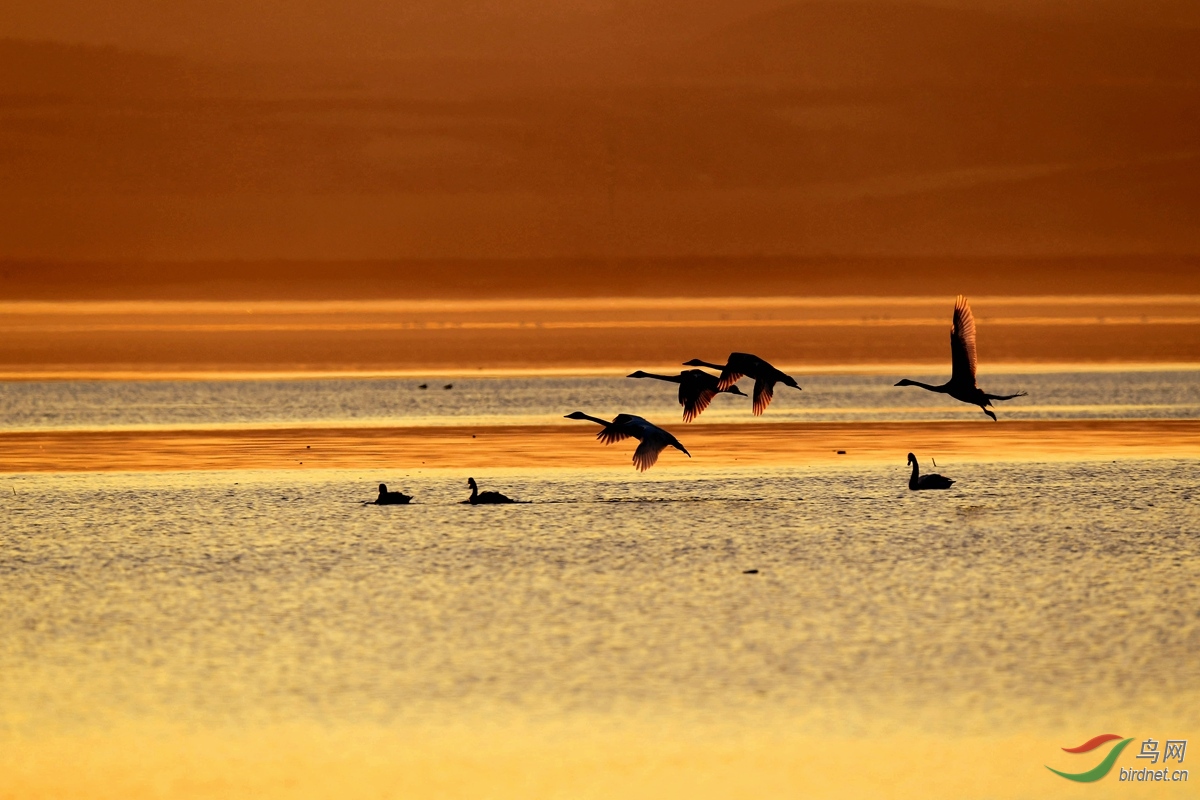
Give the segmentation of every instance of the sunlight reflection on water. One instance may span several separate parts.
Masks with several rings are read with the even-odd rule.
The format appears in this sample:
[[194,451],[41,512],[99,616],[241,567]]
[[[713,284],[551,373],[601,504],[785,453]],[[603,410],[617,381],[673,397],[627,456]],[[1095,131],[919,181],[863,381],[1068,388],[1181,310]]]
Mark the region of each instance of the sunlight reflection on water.
[[868,715],[878,728],[889,720],[926,720],[934,729],[971,731],[1103,711],[1194,718],[1200,636],[1200,538],[1195,461],[942,464],[938,470],[960,481],[948,492],[908,493],[903,465],[712,471],[632,480],[623,472],[519,471],[476,473],[482,485],[533,503],[509,507],[464,507],[465,478],[417,476],[392,486],[417,496],[412,506],[365,507],[382,475],[327,471],[11,476],[0,487],[5,513],[0,582],[6,613],[0,617],[0,719],[9,731],[90,727],[141,715],[204,725],[310,720],[394,724],[465,713],[497,716],[616,712],[723,718],[759,713],[828,715],[832,732]]

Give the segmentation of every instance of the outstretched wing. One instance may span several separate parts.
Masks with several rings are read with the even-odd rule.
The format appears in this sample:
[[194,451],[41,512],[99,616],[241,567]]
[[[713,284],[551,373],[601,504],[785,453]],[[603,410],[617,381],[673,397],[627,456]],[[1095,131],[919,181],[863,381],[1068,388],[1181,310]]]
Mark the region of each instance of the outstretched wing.
[[620,428],[610,424],[601,429],[596,438],[607,445],[629,438],[631,434]]
[[656,437],[646,437],[636,449],[631,459],[638,470],[644,472],[656,463],[661,452],[666,447],[666,443]]
[[680,390],[680,402],[684,409],[683,418],[684,422],[691,422],[707,408],[717,393],[716,390],[692,388],[690,392],[685,392],[685,387],[681,385]]
[[718,382],[718,389],[724,391],[737,383],[741,378],[745,376],[745,373],[736,371],[727,367],[723,370]]
[[762,414],[772,401],[775,382],[760,379],[755,381],[753,392],[753,415],[758,416]]
[[616,416],[596,437],[606,444],[611,444],[631,437],[642,439],[644,427],[650,423],[638,416],[622,413]]
[[967,299],[960,295],[956,299],[951,336],[952,364],[951,383],[962,383],[973,387],[976,383],[976,369],[977,363],[975,322]]
[[718,382],[718,389],[724,391],[748,374],[754,377],[755,367],[761,361],[756,357],[750,354],[733,352],[729,356]]

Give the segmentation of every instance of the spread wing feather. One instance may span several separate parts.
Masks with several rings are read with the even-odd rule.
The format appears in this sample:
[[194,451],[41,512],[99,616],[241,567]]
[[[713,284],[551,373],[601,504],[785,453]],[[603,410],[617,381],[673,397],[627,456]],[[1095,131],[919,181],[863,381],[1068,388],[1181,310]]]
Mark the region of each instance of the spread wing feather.
[[632,459],[634,464],[638,470],[643,472],[647,470],[656,463],[661,452],[666,446],[665,442],[655,440],[648,437],[642,441],[635,451]]
[[607,445],[618,442],[630,437],[630,434],[611,425],[601,429],[596,438]]
[[642,438],[643,426],[648,424],[645,420],[637,416],[622,413],[617,415],[596,437],[608,445],[631,437]]
[[681,386],[681,392],[680,401],[684,408],[683,420],[686,422],[691,422],[707,408],[717,393],[716,391],[708,389],[701,389],[697,393],[689,395],[685,397]]
[[736,383],[739,379],[748,375],[755,378],[763,362],[755,356],[745,353],[734,352],[729,355],[725,366],[719,379],[718,389],[724,391]]
[[775,383],[761,380],[755,380],[753,392],[753,415],[758,416],[762,414],[772,401]]
[[726,390],[738,382],[741,378],[745,376],[744,372],[733,371],[727,367],[723,370],[718,382],[718,389],[722,391]]
[[956,299],[951,336],[952,362],[952,382],[975,386],[977,363],[975,322],[967,299],[960,295]]

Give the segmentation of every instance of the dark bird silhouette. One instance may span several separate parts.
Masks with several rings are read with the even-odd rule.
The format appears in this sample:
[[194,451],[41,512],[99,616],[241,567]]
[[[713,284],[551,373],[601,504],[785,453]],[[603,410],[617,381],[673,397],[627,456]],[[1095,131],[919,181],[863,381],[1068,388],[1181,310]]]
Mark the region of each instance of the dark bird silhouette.
[[379,486],[379,494],[375,502],[378,505],[408,504],[412,497],[401,492],[391,491],[388,490],[386,484],[381,483]]
[[934,490],[949,489],[956,481],[937,474],[920,475],[918,461],[913,453],[908,453],[908,461],[912,466],[912,472],[909,482],[909,490]]
[[757,356],[751,354],[734,352],[730,354],[725,365],[719,365],[695,359],[684,363],[685,366],[703,366],[721,371],[717,386],[723,392],[743,377],[748,376],[754,380],[752,412],[756,416],[761,415],[772,401],[775,384],[780,383],[801,390],[796,380]]
[[637,469],[644,472],[656,463],[661,452],[668,446],[678,449],[690,458],[690,454],[686,449],[673,435],[638,416],[626,414],[618,414],[611,422],[577,411],[564,417],[568,419],[587,420],[603,426],[596,438],[607,445],[628,438],[637,438],[640,442],[633,455],[632,461]]
[[516,502],[510,498],[498,492],[493,491],[479,492],[475,479],[472,477],[468,479],[468,484],[471,489],[471,495],[469,499],[462,502],[474,505],[479,504],[508,504]]
[[423,383],[424,384],[420,384],[417,388],[424,390],[424,389],[428,389],[428,385]]
[[989,409],[992,400],[1007,400],[1027,395],[1024,390],[1007,396],[988,394],[979,389],[976,384],[977,357],[975,324],[968,300],[960,295],[956,298],[951,335],[952,375],[946,383],[936,386],[907,379],[900,380],[894,386],[916,386],[934,392],[946,394],[962,402],[980,406],[984,413],[996,421],[996,414]]
[[678,396],[679,402],[683,409],[683,421],[690,422],[704,411],[718,393],[724,392],[742,396],[746,395],[734,384],[725,389],[718,388],[719,377],[698,369],[682,371],[676,376],[653,374],[638,370],[626,377],[633,378],[648,378],[679,384]]
[[445,390],[450,390],[453,388],[453,384],[447,384],[443,386],[444,391]]

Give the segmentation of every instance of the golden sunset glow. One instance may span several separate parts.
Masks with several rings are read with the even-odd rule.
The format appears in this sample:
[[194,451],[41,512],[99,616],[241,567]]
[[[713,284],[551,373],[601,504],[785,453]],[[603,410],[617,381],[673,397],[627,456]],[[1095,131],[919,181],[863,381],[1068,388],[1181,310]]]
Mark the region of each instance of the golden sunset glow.
[[[300,0],[289,2],[11,0],[0,22],[0,798],[847,798],[1193,797],[1200,740],[1200,5],[1192,0],[506,0]],[[1191,741],[1191,757],[1152,763],[1191,777],[1126,785],[1157,742]],[[1102,750],[1067,750],[1104,733],[1130,742],[1101,773]]]

